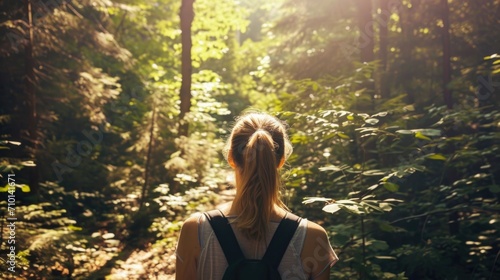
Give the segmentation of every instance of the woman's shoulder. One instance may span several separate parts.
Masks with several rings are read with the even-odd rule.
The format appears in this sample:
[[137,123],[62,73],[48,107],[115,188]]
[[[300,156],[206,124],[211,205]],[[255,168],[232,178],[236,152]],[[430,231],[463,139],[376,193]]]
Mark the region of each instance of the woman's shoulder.
[[320,225],[314,222],[307,220],[307,235],[309,235],[309,238],[324,237],[322,236],[326,237],[326,230]]
[[192,239],[197,239],[198,231],[198,227],[202,213],[196,213],[194,214],[193,214],[189,217],[183,222],[181,231],[181,235],[184,234],[187,238]]
[[188,217],[183,223],[183,227],[197,227],[198,224],[200,220],[200,218],[203,214],[204,213],[197,212]]
[[[304,271],[311,276],[317,277],[318,276],[324,277],[328,280],[328,275],[329,267],[334,264],[337,258],[331,246],[325,229],[320,225],[311,221],[307,221],[307,230],[301,255]],[[323,279],[322,277],[317,279]]]
[[198,238],[198,222],[200,215],[192,215],[184,221],[182,226],[176,251],[177,258],[178,264],[192,262],[193,260],[197,260],[200,250],[199,242],[197,242]]
[[306,220],[307,224],[306,225],[304,242],[303,246],[302,255],[309,255],[314,254],[315,250],[318,251],[318,246],[323,249],[328,249],[331,247],[329,242],[328,237],[326,230],[322,226],[317,223],[313,222],[309,220]]

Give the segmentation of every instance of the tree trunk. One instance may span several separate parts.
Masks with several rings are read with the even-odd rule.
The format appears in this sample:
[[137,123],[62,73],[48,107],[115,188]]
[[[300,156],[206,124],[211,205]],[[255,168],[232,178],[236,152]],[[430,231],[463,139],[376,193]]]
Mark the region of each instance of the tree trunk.
[[194,0],[182,0],[180,12],[181,35],[182,51],[181,63],[182,63],[181,70],[182,80],[180,92],[180,103],[179,126],[178,136],[187,136],[188,134],[189,125],[185,118],[186,114],[189,113],[191,105],[191,80],[192,70],[191,51],[192,45],[191,30],[192,22],[194,18]]
[[141,211],[145,201],[147,194],[149,182],[150,166],[151,158],[153,150],[154,144],[154,129],[156,121],[156,106],[154,103],[153,108],[152,115],[151,119],[150,136],[146,158],[145,168],[144,175],[144,182],[141,193],[141,196],[139,208],[139,212]]
[[33,194],[37,194],[39,187],[39,170],[37,158],[38,135],[37,134],[37,109],[36,105],[35,78],[35,63],[33,55],[33,43],[34,39],[33,32],[33,19],[32,17],[33,13],[31,0],[24,0],[25,11],[27,16],[27,23],[28,29],[27,36],[27,40],[25,48],[25,85],[26,95],[28,99],[27,103],[29,107],[28,112],[28,129],[29,153],[35,164],[35,166],[31,167],[29,178],[29,184]]
[[[355,2],[357,10],[357,17],[356,21],[360,34],[358,40],[358,47],[360,51],[360,59],[362,63],[371,62],[374,60],[374,50],[375,42],[374,25],[375,23],[372,16],[372,4],[371,0],[356,0]],[[375,105],[375,83],[367,80],[363,85],[371,96],[371,110],[374,111],[376,106]],[[372,73],[373,76],[377,73]]]
[[443,81],[442,79],[443,87],[443,97],[446,105],[450,110],[453,106],[452,94],[448,86],[451,81],[451,53],[450,32],[449,13],[448,0],[441,0],[441,11],[443,24],[442,33],[442,40],[443,62],[442,68],[443,74]]
[[359,40],[360,56],[361,62],[370,62],[374,60],[374,48],[375,42],[374,29],[373,25],[374,23],[372,15],[372,5],[371,0],[357,0],[355,1],[357,8],[357,23],[360,34]]
[[415,102],[415,94],[413,89],[411,85],[413,78],[412,51],[413,29],[413,23],[412,14],[415,8],[414,4],[411,9],[404,6],[399,9],[400,24],[402,32],[402,37],[403,41],[401,44],[401,61],[399,77],[398,81],[403,88],[407,96],[407,101],[410,105]]
[[380,97],[384,99],[390,98],[389,86],[387,76],[387,61],[388,53],[387,55],[388,43],[388,25],[391,12],[389,5],[389,0],[379,0],[379,7],[382,12],[378,15],[379,41],[379,48],[378,59],[380,60],[379,75],[379,87]]

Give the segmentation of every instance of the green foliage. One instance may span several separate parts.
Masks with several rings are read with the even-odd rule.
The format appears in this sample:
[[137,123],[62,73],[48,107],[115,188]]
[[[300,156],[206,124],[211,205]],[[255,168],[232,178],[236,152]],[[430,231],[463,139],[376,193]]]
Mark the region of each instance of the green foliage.
[[[327,219],[336,226],[330,227],[334,246],[344,261],[338,264],[339,271],[349,280],[349,275],[379,279],[385,273],[396,275],[402,272],[409,278],[452,278],[464,275],[488,275],[488,269],[495,271],[494,267],[496,251],[489,245],[496,242],[494,236],[500,229],[497,220],[499,215],[497,182],[500,171],[494,163],[499,161],[498,154],[500,111],[484,108],[450,111],[440,107],[428,107],[417,122],[415,112],[404,108],[372,114],[356,113],[346,111],[326,110],[315,113],[301,114],[288,112],[281,115],[290,123],[295,150],[288,176],[288,186],[293,188],[296,199],[291,206],[295,209],[320,218],[308,205],[300,206],[300,199],[310,193],[328,198],[306,198],[302,203],[321,202],[326,203],[322,210],[335,215]],[[457,267],[452,272],[442,267]],[[470,240],[485,240],[478,243]],[[348,267],[356,272],[349,272]]]
[[[289,123],[294,152],[284,176],[289,207],[297,213],[324,225],[341,260],[331,271],[335,279],[494,279],[498,274],[499,188],[499,87],[500,61],[498,51],[499,29],[494,29],[500,9],[500,1],[448,1],[449,11],[438,9],[441,1],[373,1],[373,18],[359,18],[360,1],[321,0],[315,1],[287,0],[195,1],[195,18],[192,29],[193,41],[192,109],[185,119],[190,126],[189,137],[178,137],[181,37],[179,26],[180,1],[6,1],[0,2],[0,64],[0,174],[0,206],[4,210],[9,189],[8,174],[16,174],[16,209],[19,219],[17,265],[21,277],[33,279],[78,278],[101,278],[109,276],[111,267],[131,267],[127,253],[141,247],[145,254],[142,272],[132,271],[119,277],[163,277],[162,270],[172,272],[174,249],[181,222],[190,214],[210,208],[222,201],[228,169],[220,152],[234,117],[249,108],[274,112]],[[443,15],[449,15],[452,50],[452,81],[445,86],[452,91],[454,109],[441,108]],[[29,60],[27,11],[24,4],[32,2],[33,24],[33,59]],[[34,71],[35,96],[28,89],[29,67]],[[374,51],[375,61],[361,62],[361,52]],[[32,185],[34,177],[41,182],[39,189]],[[0,264],[2,272],[8,271],[4,262]],[[5,253],[6,243],[2,238],[1,249]],[[382,39],[386,29],[387,43]]]

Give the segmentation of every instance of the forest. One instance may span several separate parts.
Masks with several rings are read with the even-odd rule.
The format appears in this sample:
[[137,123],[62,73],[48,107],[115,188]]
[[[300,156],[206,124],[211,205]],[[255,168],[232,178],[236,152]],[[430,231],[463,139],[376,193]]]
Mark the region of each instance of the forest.
[[500,0],[91,0],[0,0],[0,279],[175,279],[175,249],[183,221],[193,213],[207,211],[232,198],[231,169],[221,152],[237,116],[250,111],[267,112],[286,122],[294,151],[282,171],[284,200],[291,211],[323,226],[340,260],[331,269],[331,279],[500,279]]

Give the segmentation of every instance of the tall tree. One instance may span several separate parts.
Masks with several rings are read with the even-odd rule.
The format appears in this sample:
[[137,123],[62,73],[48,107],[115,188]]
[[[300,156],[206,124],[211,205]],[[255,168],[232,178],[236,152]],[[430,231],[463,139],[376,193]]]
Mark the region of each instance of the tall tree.
[[31,152],[30,150],[31,157],[35,163],[31,168],[29,182],[32,192],[36,194],[38,192],[39,178],[39,170],[37,158],[38,137],[37,126],[37,105],[36,91],[35,62],[33,52],[34,37],[33,30],[33,12],[31,0],[25,0],[24,3],[28,29],[25,50],[25,81],[26,95],[29,99],[27,103],[29,107],[28,116],[28,134]]
[[413,25],[414,23],[413,18],[413,14],[417,8],[413,5],[405,6],[400,9],[398,15],[400,20],[400,24],[402,36],[401,51],[401,63],[399,71],[400,78],[398,80],[407,95],[407,103],[415,103],[415,96],[414,89],[410,85],[413,76],[412,59],[413,46],[412,45],[412,35],[414,31]]
[[151,124],[149,134],[148,148],[147,150],[146,161],[144,171],[144,182],[142,187],[140,203],[139,210],[141,210],[144,204],[146,197],[148,193],[148,189],[150,176],[150,169],[151,159],[154,147],[154,136],[156,121],[156,106],[157,105],[153,104],[153,107],[151,119]]
[[448,0],[441,0],[441,18],[443,23],[442,30],[442,70],[443,78],[442,76],[443,95],[444,101],[447,107],[450,109],[453,107],[453,103],[451,90],[449,88],[449,84],[451,81],[451,60],[450,62],[451,54],[450,31],[449,11]]
[[[358,46],[360,50],[360,59],[362,63],[366,63],[371,62],[375,59],[374,55],[375,39],[374,26],[375,22],[372,15],[372,1],[357,0],[355,2],[357,10],[356,17],[356,21],[359,31]],[[367,80],[364,85],[371,97],[371,105],[373,110],[375,106],[375,83]],[[376,73],[371,74],[375,75]]]
[[378,0],[380,13],[378,15],[379,43],[378,60],[380,60],[379,75],[379,90],[381,98],[390,98],[390,93],[387,78],[387,64],[388,34],[388,30],[389,20],[391,12],[389,5],[389,0]]
[[181,69],[182,81],[180,92],[180,103],[179,126],[179,136],[187,136],[188,134],[189,125],[185,118],[186,114],[189,113],[191,106],[191,98],[192,66],[191,51],[192,47],[191,28],[194,17],[194,0],[183,0],[180,11],[181,38],[182,46],[182,55],[181,59],[182,63]]
[[370,62],[374,60],[374,48],[375,44],[374,31],[374,23],[372,15],[372,2],[364,0],[357,0],[355,2],[357,9],[356,21],[360,33],[359,38],[360,58],[362,62]]

